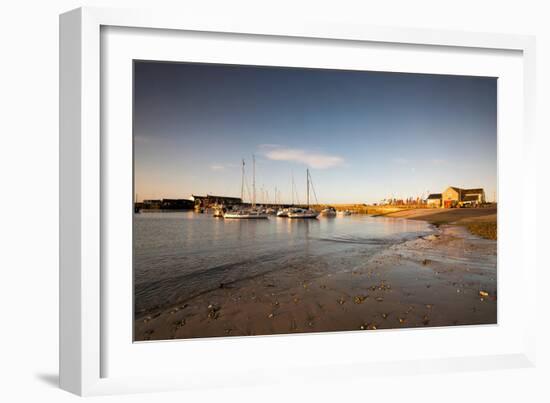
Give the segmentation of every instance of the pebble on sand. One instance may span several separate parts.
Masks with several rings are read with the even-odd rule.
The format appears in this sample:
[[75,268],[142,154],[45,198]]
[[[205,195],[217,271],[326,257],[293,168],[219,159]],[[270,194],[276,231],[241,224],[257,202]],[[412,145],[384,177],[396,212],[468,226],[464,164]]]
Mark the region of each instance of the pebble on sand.
[[213,319],[217,319],[219,316],[219,312],[221,308],[212,304],[211,303],[208,307],[208,318]]
[[176,321],[173,324],[176,330],[186,325],[186,320],[184,319]]

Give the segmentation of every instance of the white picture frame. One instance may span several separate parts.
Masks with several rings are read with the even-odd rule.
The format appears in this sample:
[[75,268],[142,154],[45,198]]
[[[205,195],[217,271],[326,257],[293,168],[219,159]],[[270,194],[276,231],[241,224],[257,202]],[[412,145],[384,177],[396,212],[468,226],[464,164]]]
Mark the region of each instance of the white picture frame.
[[[113,311],[128,312],[125,305],[114,311],[105,280],[115,280],[105,272],[108,247],[105,230],[114,216],[106,215],[110,180],[115,177],[107,168],[110,153],[116,152],[118,146],[103,136],[110,130],[101,107],[111,83],[102,81],[103,67],[102,30],[112,27],[119,29],[142,29],[176,33],[169,40],[178,40],[177,32],[192,32],[195,37],[218,32],[217,40],[224,41],[223,36],[239,35],[253,37],[254,41],[301,40],[307,47],[308,40],[331,41],[328,45],[335,49],[347,43],[413,46],[429,49],[467,51],[482,55],[486,52],[515,52],[508,82],[518,93],[520,109],[506,108],[511,119],[499,131],[515,128],[524,133],[510,134],[499,146],[499,201],[506,208],[507,186],[501,186],[504,174],[510,184],[521,185],[523,189],[534,189],[534,139],[533,126],[535,78],[535,39],[528,36],[361,26],[319,21],[283,21],[233,19],[219,20],[147,10],[125,10],[94,8],[82,8],[60,15],[60,382],[62,388],[80,395],[123,393],[220,386],[249,385],[266,382],[302,382],[308,379],[333,379],[336,371],[339,379],[383,373],[391,375],[424,372],[453,371],[532,366],[535,360],[534,329],[525,318],[514,331],[507,326],[473,329],[434,329],[426,333],[410,330],[406,333],[378,332],[368,334],[361,332],[333,334],[329,336],[311,335],[233,338],[199,341],[159,342],[157,350],[136,351],[124,330],[113,336],[105,327],[112,327]],[[441,342],[459,339],[468,340],[474,332],[480,332],[471,337],[511,339],[484,355],[483,346],[477,349],[470,344],[447,355],[441,352],[371,360],[358,354],[354,359],[342,359],[331,353],[338,344],[353,346],[370,337],[369,343],[391,343],[407,336],[407,343],[420,343],[429,334]],[[535,243],[525,242],[525,235],[535,227],[536,218],[532,210],[521,208],[513,218],[499,204],[499,260],[502,252],[521,267],[521,281],[536,277]],[[170,366],[156,376],[146,372],[133,373],[121,364],[116,371],[108,368],[106,362],[123,350],[116,359],[131,363],[133,354],[140,354],[142,366],[159,365],[154,360],[167,354],[186,354],[187,362]],[[522,168],[513,174],[501,168],[500,164],[519,148],[522,152]],[[201,363],[201,353],[212,349],[218,357],[231,356],[232,366],[222,366],[208,374],[214,357],[205,357]],[[513,252],[508,250],[506,237],[501,241],[502,230],[514,229],[519,244]],[[271,352],[273,368],[255,368],[253,357]],[[525,312],[535,312],[535,294],[530,292],[518,305]],[[304,352],[301,358],[285,361],[278,352],[295,348]],[[502,291],[500,269],[499,265],[499,320],[508,294]],[[320,339],[328,352],[318,360],[308,348],[319,348]],[[448,72],[434,60],[433,72]],[[115,340],[129,343],[127,350]],[[509,221],[509,225],[500,225],[502,217]],[[452,57],[460,59],[460,53],[455,52]],[[125,57],[132,58],[131,51]]]

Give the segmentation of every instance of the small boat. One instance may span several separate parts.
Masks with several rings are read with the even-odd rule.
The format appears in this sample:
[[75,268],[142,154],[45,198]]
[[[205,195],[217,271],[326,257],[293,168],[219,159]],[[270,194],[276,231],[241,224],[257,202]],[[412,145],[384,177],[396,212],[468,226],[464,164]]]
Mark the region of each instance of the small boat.
[[353,213],[349,210],[345,210],[343,211],[339,211],[338,214],[340,214],[344,216],[349,216]]
[[[268,215],[264,210],[256,207],[255,198],[256,194],[255,187],[255,159],[254,155],[252,156],[253,162],[253,185],[252,204],[252,208],[245,208],[238,210],[226,211],[223,215],[224,219],[267,219]],[[241,201],[244,196],[244,183],[245,173],[244,171],[245,163],[243,159],[242,164],[241,193]]]
[[281,209],[276,212],[277,217],[288,217],[289,209],[285,208],[286,209]]
[[250,210],[230,211],[223,214],[224,219],[268,219],[268,214],[260,210],[248,209]]
[[328,207],[328,208],[323,209],[320,213],[321,216],[330,217],[335,217],[337,214],[336,210],[332,207]]
[[309,169],[306,170],[307,192],[307,209],[300,208],[296,208],[289,210],[288,215],[289,218],[304,218],[302,219],[311,218],[318,218],[319,212],[313,209],[309,208],[309,196],[310,178]]
[[215,206],[213,210],[213,217],[223,217],[224,215],[225,210],[226,210],[224,206]]
[[297,208],[298,209],[294,209],[288,213],[288,217],[291,218],[317,218],[319,214],[319,212],[315,210],[311,209],[307,209]]

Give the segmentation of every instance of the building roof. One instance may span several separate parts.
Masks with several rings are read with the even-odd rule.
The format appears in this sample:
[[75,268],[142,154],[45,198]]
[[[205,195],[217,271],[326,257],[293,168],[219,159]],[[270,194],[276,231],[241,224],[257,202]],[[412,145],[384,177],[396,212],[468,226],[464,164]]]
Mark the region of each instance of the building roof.
[[480,194],[484,192],[483,188],[475,188],[473,189],[464,189],[462,190],[463,194]]
[[442,198],[442,194],[438,193],[434,194],[430,194],[427,198],[429,200],[436,199],[440,199]]
[[450,186],[449,189],[452,189],[457,192],[460,196],[460,198],[464,198],[467,195],[476,195],[483,194],[484,192],[483,188],[482,188],[462,189],[457,187]]
[[222,196],[215,195],[211,195],[207,194],[207,198],[227,199],[241,200],[240,199],[240,197]]

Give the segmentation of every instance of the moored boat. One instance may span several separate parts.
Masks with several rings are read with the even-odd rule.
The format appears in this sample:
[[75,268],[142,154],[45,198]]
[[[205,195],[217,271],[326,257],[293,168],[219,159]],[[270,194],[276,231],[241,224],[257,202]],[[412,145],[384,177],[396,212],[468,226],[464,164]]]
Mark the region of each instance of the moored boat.
[[268,219],[268,214],[259,210],[246,209],[248,210],[229,211],[222,216],[226,219]]
[[288,215],[289,218],[317,218],[319,214],[319,212],[315,210],[311,209],[307,209],[297,208],[289,212]]
[[279,217],[288,217],[289,209],[287,208],[283,209],[279,209],[276,214],[278,218]]
[[322,216],[329,217],[335,217],[337,213],[335,209],[333,207],[329,207],[324,209],[320,212],[321,217]]
[[226,210],[224,206],[222,205],[215,205],[213,209],[213,216],[216,217],[223,217]]
[[[256,208],[255,197],[255,159],[253,154],[253,185],[252,204],[252,208],[245,208],[237,210],[228,211],[223,214],[224,219],[268,219],[268,214],[262,209]],[[244,177],[245,179],[244,169],[245,163],[243,159],[242,164],[242,171],[241,194],[241,201],[244,196]]]
[[309,169],[306,170],[307,192],[307,208],[303,209],[304,208],[295,208],[289,211],[288,216],[290,218],[301,218],[305,219],[314,218],[318,218],[319,212],[313,209],[309,208],[309,196],[310,178]]

